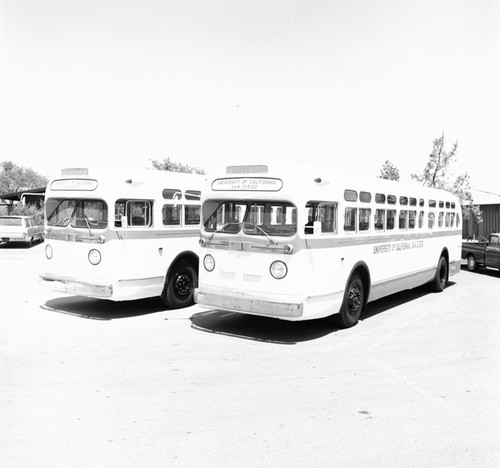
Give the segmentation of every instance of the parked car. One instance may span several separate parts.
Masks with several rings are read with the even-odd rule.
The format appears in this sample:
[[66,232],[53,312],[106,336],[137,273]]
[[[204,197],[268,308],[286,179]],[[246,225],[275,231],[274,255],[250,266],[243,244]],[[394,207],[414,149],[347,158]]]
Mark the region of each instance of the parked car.
[[467,263],[467,268],[471,271],[477,271],[480,266],[484,266],[493,268],[500,269],[500,233],[491,233],[487,241],[483,242],[471,241],[466,241],[462,242],[462,259],[466,259]]
[[42,240],[44,232],[44,225],[36,224],[34,218],[29,216],[16,216],[10,215],[8,216],[0,216],[0,242],[21,242],[33,244],[37,240]]

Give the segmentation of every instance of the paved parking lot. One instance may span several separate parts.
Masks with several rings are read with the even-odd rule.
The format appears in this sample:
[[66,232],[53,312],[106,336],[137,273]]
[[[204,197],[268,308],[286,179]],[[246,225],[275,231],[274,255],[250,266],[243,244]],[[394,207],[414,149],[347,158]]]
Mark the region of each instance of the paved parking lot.
[[499,389],[500,275],[495,271],[461,272],[441,295],[429,293],[424,289],[402,293],[369,305],[369,313],[352,329],[338,330],[327,320],[293,323],[200,309],[196,306],[179,311],[168,311],[156,300],[113,303],[78,297],[65,297],[40,289],[37,279],[44,244],[30,248],[0,246],[0,288],[1,295],[0,366],[0,467],[264,466],[499,467],[500,404]]

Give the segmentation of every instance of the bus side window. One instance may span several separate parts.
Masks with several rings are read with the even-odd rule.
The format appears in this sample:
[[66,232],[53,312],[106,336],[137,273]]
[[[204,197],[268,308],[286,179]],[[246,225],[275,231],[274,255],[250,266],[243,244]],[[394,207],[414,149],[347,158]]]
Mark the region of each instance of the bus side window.
[[186,190],[185,192],[185,196],[186,200],[200,200],[201,198],[201,192],[196,190]]
[[148,227],[152,225],[152,202],[148,200],[134,200],[118,199],[115,204],[115,227]]
[[318,203],[310,202],[309,201],[306,205],[305,209],[306,223],[304,231],[305,234],[313,234],[314,232],[313,225],[316,218],[316,214],[318,207]]
[[196,225],[200,224],[200,220],[201,206],[199,205],[185,205],[185,225]]
[[336,204],[322,202],[319,207],[320,209],[320,216],[319,220],[321,223],[321,233],[336,233],[337,229],[337,208]]
[[375,213],[374,226],[376,231],[384,231],[385,227],[385,210],[383,209],[376,209]]
[[181,222],[182,205],[164,205],[162,211],[163,224],[166,226],[180,226]]
[[127,218],[128,226],[133,227],[147,227],[151,226],[152,222],[151,215],[151,201],[133,201],[128,201],[126,205]]
[[314,225],[315,221],[319,222],[321,227],[321,233],[337,233],[337,204],[330,202],[308,202],[306,205],[306,217],[305,234],[314,234]]
[[424,211],[420,211],[419,213],[418,226],[419,229],[422,229],[424,224]]
[[357,208],[347,207],[345,208],[344,221],[344,231],[349,232],[355,232],[356,230],[356,226]]
[[396,210],[387,210],[387,230],[393,230],[395,227]]
[[[439,228],[443,227],[444,212],[443,214],[443,212],[439,212],[438,222],[438,226]],[[440,203],[442,203],[441,201]]]
[[366,231],[370,229],[370,225],[371,209],[364,208],[360,208],[359,211],[359,231]]
[[416,214],[417,212],[413,210],[410,210],[409,213],[409,229],[415,229],[416,225]]
[[124,227],[126,226],[122,226],[122,217],[125,217],[125,210],[126,200],[117,200],[115,204],[115,227]]
[[435,213],[433,212],[429,212],[428,215],[428,227],[429,229],[433,229],[435,224]]
[[408,210],[401,210],[399,216],[399,229],[404,230],[408,229],[407,225],[408,215]]

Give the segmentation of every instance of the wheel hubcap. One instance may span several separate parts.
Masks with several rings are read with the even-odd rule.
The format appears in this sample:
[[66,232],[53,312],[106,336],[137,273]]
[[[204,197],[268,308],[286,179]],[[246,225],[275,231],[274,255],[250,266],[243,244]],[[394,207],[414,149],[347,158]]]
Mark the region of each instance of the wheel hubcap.
[[351,315],[356,314],[360,307],[361,307],[362,297],[359,287],[356,286],[350,289],[348,298],[349,312]]
[[177,275],[175,282],[175,286],[174,284],[176,294],[180,296],[188,296],[191,290],[192,283],[190,275],[183,273],[185,274],[181,274]]

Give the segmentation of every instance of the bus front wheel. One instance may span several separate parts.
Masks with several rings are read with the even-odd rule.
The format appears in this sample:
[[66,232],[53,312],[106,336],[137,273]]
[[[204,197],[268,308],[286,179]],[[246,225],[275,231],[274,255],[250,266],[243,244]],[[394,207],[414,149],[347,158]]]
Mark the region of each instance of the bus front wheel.
[[171,309],[176,309],[190,306],[194,304],[194,291],[198,284],[198,276],[196,271],[191,264],[181,261],[175,266],[167,279],[164,289],[161,295],[161,299],[164,304]]
[[354,326],[358,321],[364,306],[364,287],[362,279],[358,273],[354,273],[350,279],[345,293],[344,298],[339,315],[340,323],[343,327],[348,328]]

